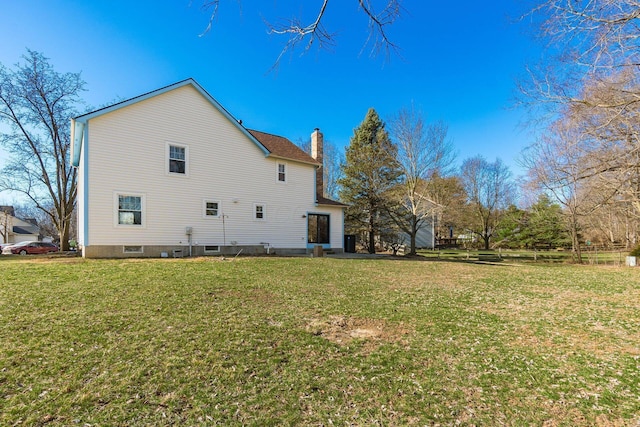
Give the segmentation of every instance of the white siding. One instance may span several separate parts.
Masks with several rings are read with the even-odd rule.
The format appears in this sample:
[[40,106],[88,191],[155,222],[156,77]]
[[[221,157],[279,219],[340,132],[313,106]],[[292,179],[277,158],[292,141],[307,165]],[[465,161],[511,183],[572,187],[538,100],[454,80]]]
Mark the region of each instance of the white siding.
[[343,248],[344,242],[344,228],[343,209],[338,207],[322,206],[315,208],[314,213],[330,214],[330,236],[331,248]]
[[[266,158],[261,150],[192,87],[185,86],[91,119],[88,126],[89,134],[83,149],[88,157],[88,235],[84,236],[81,224],[79,232],[85,245],[168,245],[186,244],[185,227],[193,227],[193,243],[217,245],[225,244],[254,245],[266,242],[273,247],[306,248],[307,224],[303,215],[314,209],[315,167],[287,160],[287,183],[277,183],[277,159]],[[143,227],[117,226],[117,192],[143,195],[145,208]],[[168,142],[188,147],[188,176],[179,176],[167,174],[166,150]],[[342,248],[342,209],[332,209],[332,238],[336,237],[335,247]],[[216,218],[203,218],[203,200],[219,200],[224,219]],[[267,221],[256,221],[253,217],[254,203],[265,203],[267,210]],[[79,189],[79,207],[85,202],[81,178]],[[82,224],[83,212],[78,216]]]
[[[421,227],[418,231],[416,235],[416,248],[426,248],[433,249],[434,245],[433,230],[431,221],[426,221]],[[401,235],[403,239],[403,244],[410,246],[410,234],[402,232]]]

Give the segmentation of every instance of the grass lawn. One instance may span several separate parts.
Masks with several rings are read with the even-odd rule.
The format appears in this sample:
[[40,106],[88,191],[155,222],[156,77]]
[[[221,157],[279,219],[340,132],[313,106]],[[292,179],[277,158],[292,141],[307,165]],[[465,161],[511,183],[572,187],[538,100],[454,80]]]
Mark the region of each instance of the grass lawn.
[[276,258],[125,260],[40,259],[0,256],[0,425],[4,426],[313,425],[453,425],[638,426],[640,422],[640,269],[591,266],[528,264],[483,265],[456,262],[313,258]]

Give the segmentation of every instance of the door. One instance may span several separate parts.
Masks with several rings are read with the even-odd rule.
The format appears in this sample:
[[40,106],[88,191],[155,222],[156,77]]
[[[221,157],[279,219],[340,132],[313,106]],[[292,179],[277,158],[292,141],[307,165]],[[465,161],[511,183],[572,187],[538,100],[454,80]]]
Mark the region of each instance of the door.
[[321,245],[326,248],[330,248],[330,215],[326,214],[308,214],[308,246],[312,247],[316,245]]

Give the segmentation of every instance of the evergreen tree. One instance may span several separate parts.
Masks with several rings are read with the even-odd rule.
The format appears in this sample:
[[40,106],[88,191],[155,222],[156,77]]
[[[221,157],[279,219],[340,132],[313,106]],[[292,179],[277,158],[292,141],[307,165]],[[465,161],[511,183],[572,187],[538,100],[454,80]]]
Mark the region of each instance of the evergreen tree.
[[530,215],[528,211],[522,210],[514,205],[510,205],[505,212],[499,228],[496,232],[496,236],[497,241],[496,246],[506,248],[514,248],[529,247],[531,237],[530,228]]
[[557,204],[552,203],[548,195],[542,194],[534,205],[530,209],[530,226],[529,226],[532,244],[539,247],[545,247],[549,249],[570,244],[569,234],[564,219],[563,213],[561,207]]
[[543,193],[534,204],[527,210],[521,210],[512,204],[505,212],[496,236],[499,240],[498,246],[512,248],[524,247],[529,248],[544,248],[549,249],[569,245],[570,241],[562,210],[560,206],[551,202],[550,198]]
[[372,107],[367,113],[362,123],[355,129],[349,146],[346,150],[346,161],[342,166],[343,177],[338,181],[341,187],[340,199],[349,205],[345,214],[345,224],[348,231],[355,234],[366,234],[367,238],[365,243],[370,253],[375,253],[375,237],[391,226],[387,213],[393,200],[388,194],[399,181],[401,173],[396,159],[397,149],[391,141],[383,121]]

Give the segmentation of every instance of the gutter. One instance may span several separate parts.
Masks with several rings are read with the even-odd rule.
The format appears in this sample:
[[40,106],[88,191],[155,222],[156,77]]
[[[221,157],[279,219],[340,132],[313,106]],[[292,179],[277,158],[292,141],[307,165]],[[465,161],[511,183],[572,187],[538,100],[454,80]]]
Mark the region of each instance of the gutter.
[[81,150],[84,138],[84,131],[86,123],[72,119],[71,122],[71,139],[72,143],[71,148],[71,159],[73,167],[79,167]]

